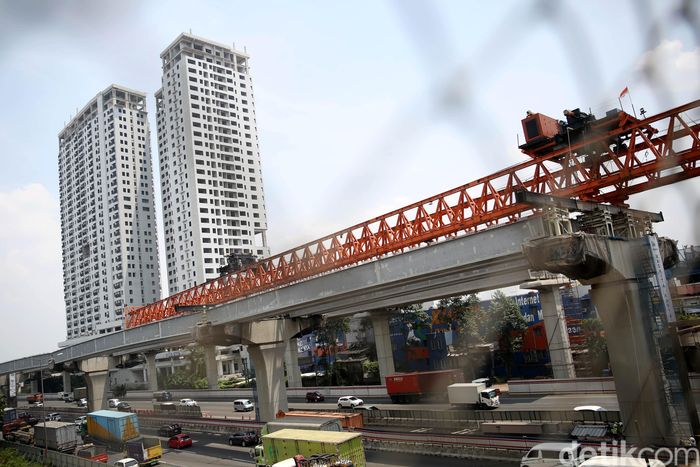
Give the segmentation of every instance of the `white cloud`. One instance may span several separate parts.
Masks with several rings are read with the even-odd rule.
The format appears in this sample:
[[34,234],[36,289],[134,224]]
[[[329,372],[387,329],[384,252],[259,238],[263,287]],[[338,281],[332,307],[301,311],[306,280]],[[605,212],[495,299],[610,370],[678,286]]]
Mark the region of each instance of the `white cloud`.
[[675,93],[700,92],[700,81],[698,77],[700,73],[700,47],[693,50],[686,50],[684,44],[679,40],[663,40],[657,47],[644,53],[637,64],[637,70],[643,73],[653,82],[662,83]]
[[58,342],[65,339],[64,302],[62,295],[61,243],[58,215],[58,204],[45,187],[39,184],[32,184],[15,190],[0,192],[0,218],[4,220],[0,233],[0,319],[3,324],[0,328],[0,362],[29,355],[55,350]]

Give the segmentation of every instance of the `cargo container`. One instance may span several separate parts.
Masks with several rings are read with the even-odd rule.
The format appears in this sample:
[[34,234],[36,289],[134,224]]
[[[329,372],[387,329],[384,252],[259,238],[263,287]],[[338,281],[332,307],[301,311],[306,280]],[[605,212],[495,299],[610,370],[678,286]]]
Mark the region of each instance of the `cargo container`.
[[322,454],[336,454],[339,460],[347,460],[352,462],[353,467],[366,467],[366,461],[360,433],[290,429],[283,429],[263,436],[263,444],[256,447],[254,452],[257,466],[270,466],[278,462],[299,455],[306,457]]
[[34,428],[34,442],[37,447],[46,447],[53,450],[64,452],[73,451],[77,445],[78,441],[78,436],[73,423],[53,421],[48,421],[37,424]]
[[434,371],[407,373],[396,373],[385,377],[387,392],[393,403],[408,403],[417,401],[428,398],[446,400],[447,398],[447,386],[456,383],[460,383],[464,382],[464,377],[461,370],[438,370]]
[[162,456],[163,452],[160,442],[160,439],[153,437],[140,437],[130,440],[126,444],[126,451],[128,456],[138,461],[140,466],[144,466],[156,464]]
[[343,431],[339,418],[317,417],[305,417],[287,416],[269,422],[264,425],[261,431],[261,435],[265,435],[271,433],[284,429],[300,429],[326,431]]
[[447,389],[449,403],[454,406],[463,406],[477,408],[489,408],[494,409],[500,406],[500,400],[496,390],[487,388],[484,383],[457,383],[448,386]]
[[89,435],[93,438],[108,444],[119,445],[131,439],[139,437],[140,433],[139,422],[136,414],[130,413],[105,410],[101,410],[87,414],[87,430]]
[[79,400],[83,398],[87,398],[88,396],[87,387],[82,387],[78,388],[75,388],[73,392],[73,396],[74,400]]
[[276,414],[278,419],[289,417],[300,417],[333,418],[338,419],[344,429],[361,428],[364,426],[364,421],[361,413],[331,412],[309,411],[299,411],[295,410],[290,412],[286,412],[281,411]]

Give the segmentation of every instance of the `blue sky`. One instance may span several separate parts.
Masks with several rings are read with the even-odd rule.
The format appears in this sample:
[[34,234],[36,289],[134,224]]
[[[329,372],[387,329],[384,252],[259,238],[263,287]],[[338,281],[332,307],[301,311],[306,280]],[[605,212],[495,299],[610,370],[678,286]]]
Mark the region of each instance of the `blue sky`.
[[[251,59],[269,224],[268,239],[274,253],[430,195],[455,187],[523,159],[516,139],[525,110],[532,109],[559,118],[563,109],[579,107],[600,113],[617,105],[618,92],[628,85],[635,104],[652,114],[700,97],[700,55],[697,31],[699,12],[694,10],[695,28],[676,12],[678,2],[532,1],[491,2],[463,1],[244,2],[0,0],[0,86],[4,103],[0,112],[0,219],[0,310],[2,347],[0,361],[50,350],[65,337],[60,240],[57,162],[57,134],[77,110],[113,82],[148,93],[153,155],[157,153],[153,94],[160,86],[160,52],[183,30],[248,51]],[[667,221],[656,230],[685,244],[699,244],[700,183],[696,180],[634,197],[632,207],[664,212]],[[655,63],[660,81],[651,82],[643,64]]]

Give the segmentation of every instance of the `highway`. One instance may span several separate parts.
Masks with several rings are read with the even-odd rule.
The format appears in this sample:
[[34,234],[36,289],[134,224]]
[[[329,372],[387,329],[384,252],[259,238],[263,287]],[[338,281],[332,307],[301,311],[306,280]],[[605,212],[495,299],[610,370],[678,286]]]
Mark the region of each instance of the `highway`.
[[[501,407],[494,410],[503,411],[524,411],[528,410],[543,411],[572,410],[575,406],[586,405],[598,405],[608,410],[615,411],[619,410],[616,394],[578,394],[574,395],[520,396],[512,397],[505,395],[501,397]],[[212,400],[198,400],[198,404],[206,415],[214,417],[222,417],[242,419],[251,419],[252,413],[233,412],[232,401]],[[384,402],[375,402],[371,399],[367,399],[364,403],[386,410],[450,410],[450,405],[445,403],[437,404],[433,403],[415,404],[394,404],[385,399],[376,399]],[[290,408],[311,410],[316,409],[337,409],[336,399],[328,399],[324,402],[316,403],[308,403],[301,401],[289,403]],[[136,409],[149,409],[153,408],[152,400],[147,400],[130,398],[128,394],[120,400],[126,401]],[[66,407],[74,408],[76,404],[70,404],[55,400],[47,400],[46,408],[52,407],[59,409]],[[26,403],[19,402],[26,407]]]
[[[181,450],[174,450],[164,447],[164,455],[160,464],[170,466],[184,467],[227,466],[242,466],[249,467],[255,464],[249,455],[250,447],[228,446],[226,435],[196,432],[188,432],[193,439],[193,447]],[[442,458],[409,454],[372,451],[366,451],[367,462],[368,467],[396,466],[421,467],[437,465],[449,467],[473,467],[518,466],[517,462],[473,460],[450,458]],[[145,429],[145,434],[155,436],[157,431]],[[110,456],[110,463],[120,458],[118,454]],[[167,438],[160,437],[164,446]]]

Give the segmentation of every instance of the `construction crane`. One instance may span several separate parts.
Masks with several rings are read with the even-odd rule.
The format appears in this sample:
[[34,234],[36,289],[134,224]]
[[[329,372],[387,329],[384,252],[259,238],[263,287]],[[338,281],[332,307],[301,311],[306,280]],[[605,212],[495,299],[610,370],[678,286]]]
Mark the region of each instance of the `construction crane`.
[[624,206],[630,195],[695,177],[700,174],[700,126],[685,114],[700,107],[700,99],[644,119],[638,119],[622,111],[613,110],[600,119],[579,110],[565,111],[566,122],[530,112],[522,122],[527,142],[519,147],[530,159],[476,180],[249,265],[245,269],[188,289],[151,304],[126,310],[126,329],[179,315],[178,307],[218,304],[283,286],[350,265],[374,259],[428,242],[457,235],[461,232],[471,233],[535,214],[538,210],[516,200],[516,192],[520,190]]

